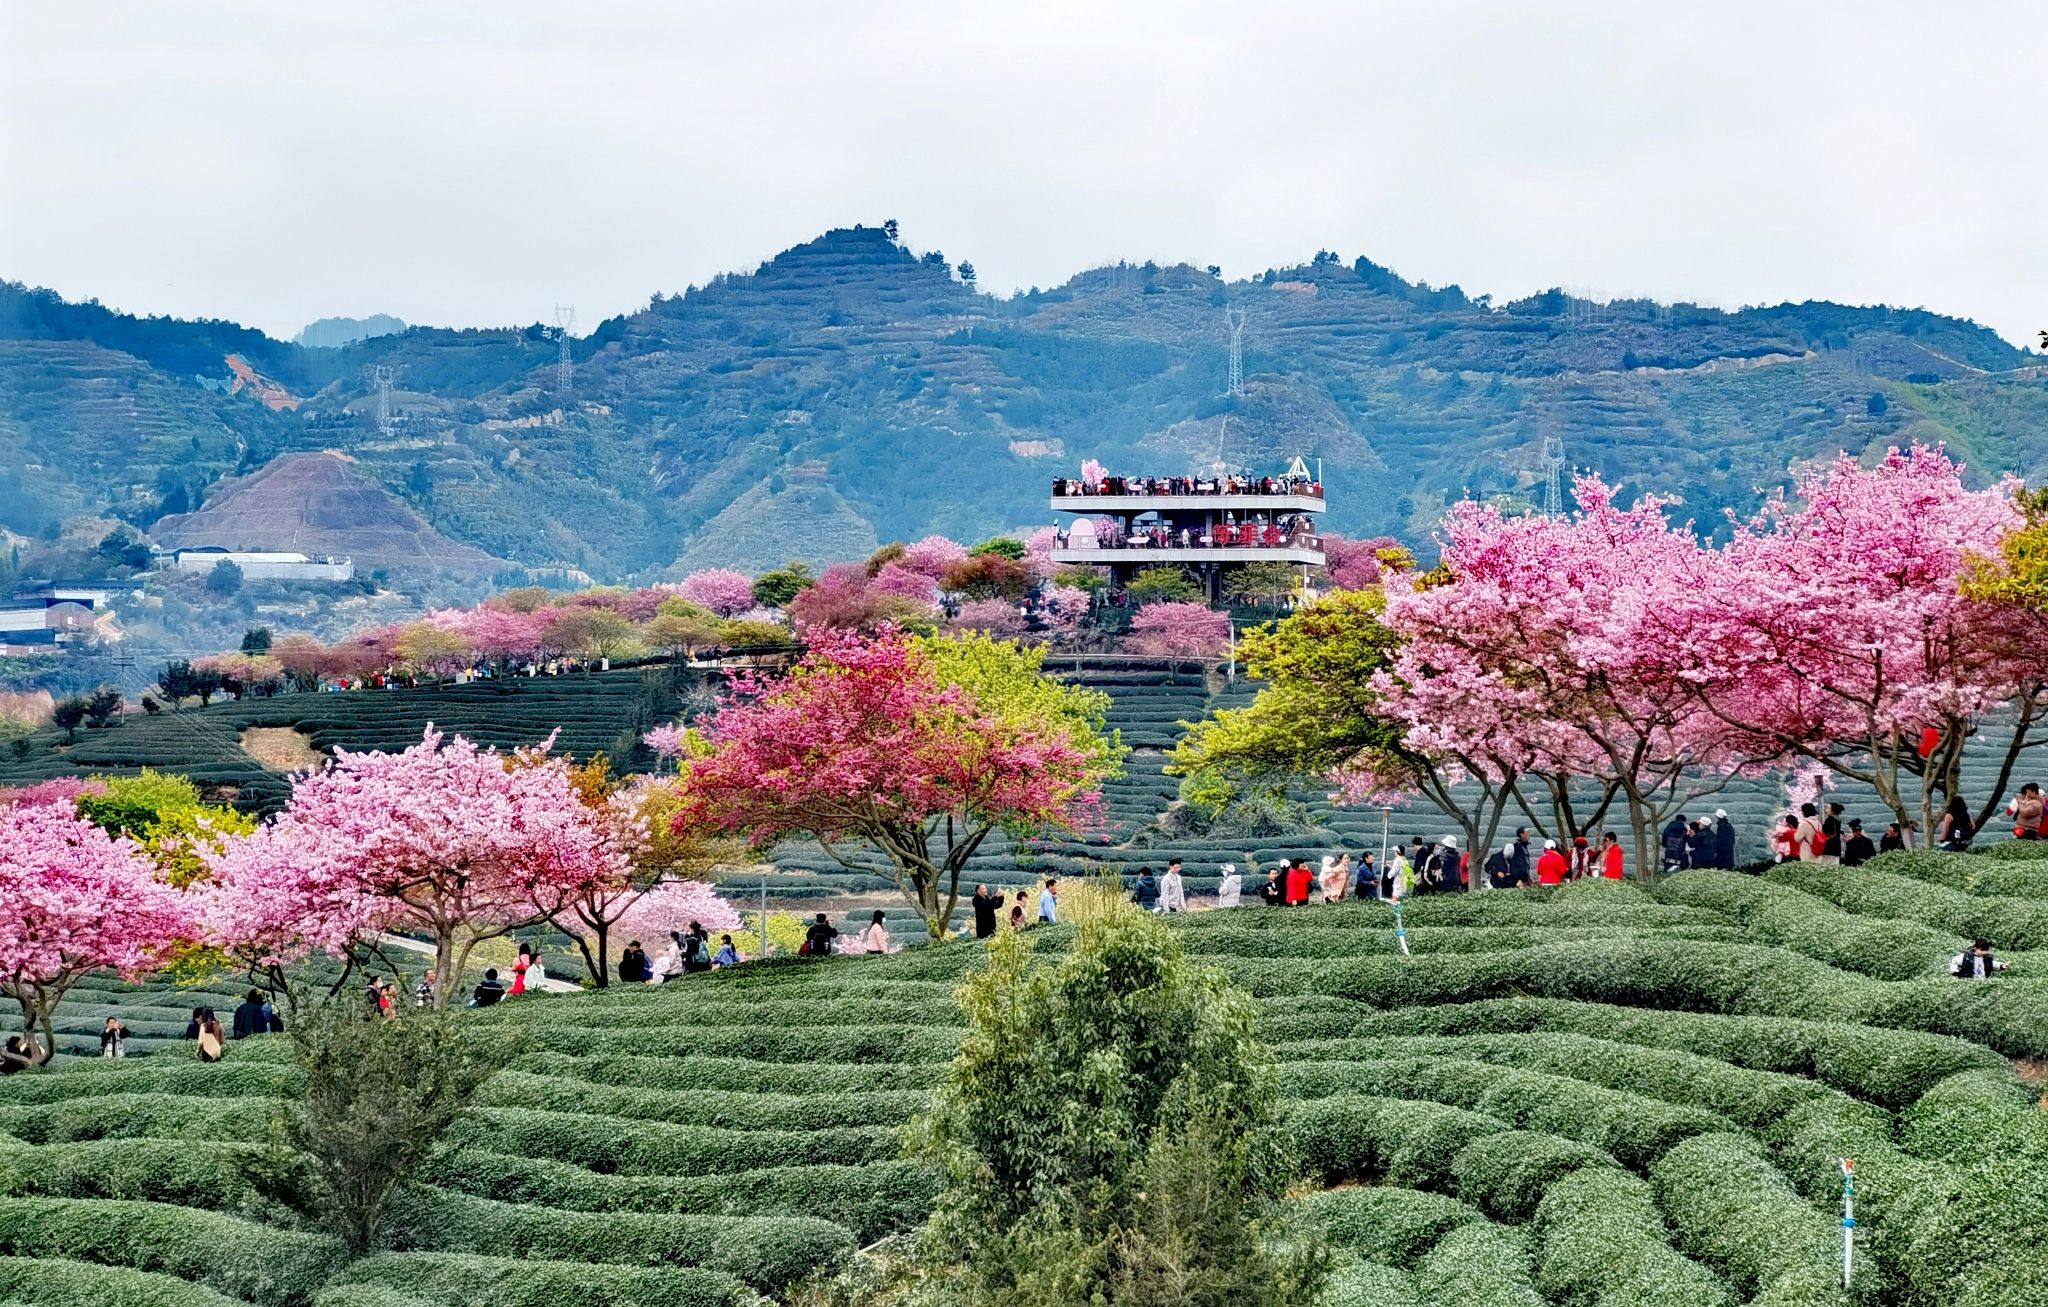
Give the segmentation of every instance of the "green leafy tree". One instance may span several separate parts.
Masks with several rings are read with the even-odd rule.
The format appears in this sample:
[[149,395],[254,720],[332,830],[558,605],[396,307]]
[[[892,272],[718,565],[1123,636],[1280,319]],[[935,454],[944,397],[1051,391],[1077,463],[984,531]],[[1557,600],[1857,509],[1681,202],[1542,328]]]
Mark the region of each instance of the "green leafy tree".
[[301,1162],[285,1187],[305,1214],[340,1237],[354,1253],[372,1248],[389,1199],[416,1171],[443,1150],[445,1137],[504,1059],[505,1051],[463,1016],[396,1005],[388,1018],[349,1001],[332,1001],[301,1016],[287,1033],[305,1089],[285,1110],[282,1134]]
[[799,592],[816,583],[807,564],[794,560],[782,568],[765,572],[755,580],[753,590],[755,600],[763,606],[778,608],[786,606]]
[[1082,922],[1073,949],[1054,964],[1037,963],[1017,934],[1000,935],[959,991],[970,1033],[929,1109],[912,1127],[919,1149],[941,1172],[946,1185],[921,1242],[932,1279],[964,1307],[1060,1307],[1090,1303],[1168,1307],[1278,1307],[1314,1301],[1326,1266],[1318,1248],[1288,1240],[1278,1204],[1293,1171],[1280,1122],[1274,1060],[1256,1034],[1257,1006],[1214,970],[1191,965],[1172,931],[1120,903]]
[[86,724],[96,728],[107,727],[119,714],[123,706],[123,697],[119,690],[103,685],[84,696]]
[[995,555],[1015,561],[1022,561],[1025,556],[1025,548],[1023,542],[1013,537],[1001,536],[985,540],[971,547],[968,551],[969,556]]
[[1227,597],[1238,602],[1251,605],[1279,606],[1299,590],[1301,582],[1299,569],[1282,562],[1263,562],[1232,569],[1225,583],[1224,590]]
[[253,655],[269,654],[272,650],[273,634],[271,628],[263,625],[245,631],[239,646],[240,652]]
[[231,597],[240,592],[244,583],[244,574],[241,568],[231,560],[222,559],[208,573],[203,587],[208,594],[224,598]]
[[222,851],[228,841],[255,830],[254,818],[231,807],[205,803],[193,782],[185,777],[145,768],[135,777],[104,777],[94,791],[82,794],[76,803],[80,815],[111,834],[130,836],[150,852],[170,883],[181,888],[204,875],[204,857]]
[[1160,566],[1142,569],[1135,574],[1126,589],[1133,603],[1138,606],[1160,602],[1199,602],[1203,597],[1202,587],[1189,573],[1180,567]]
[[52,711],[52,723],[66,732],[66,743],[75,742],[77,727],[85,722],[89,706],[84,697],[72,696],[58,702]]

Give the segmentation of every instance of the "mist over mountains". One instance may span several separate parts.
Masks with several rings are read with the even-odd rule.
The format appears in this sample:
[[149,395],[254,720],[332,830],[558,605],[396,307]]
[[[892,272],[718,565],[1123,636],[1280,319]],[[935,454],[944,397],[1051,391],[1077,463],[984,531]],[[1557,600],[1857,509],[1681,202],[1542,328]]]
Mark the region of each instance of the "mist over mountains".
[[[1307,263],[1228,283],[1204,268],[1143,264],[1087,269],[1060,286],[997,299],[973,288],[970,265],[911,250],[879,226],[832,230],[759,266],[653,302],[574,341],[566,386],[552,328],[404,329],[324,347],[281,341],[230,322],[139,318],[0,282],[0,526],[28,535],[80,514],[118,515],[145,530],[172,514],[187,528],[225,478],[250,475],[281,455],[333,450],[474,558],[578,568],[602,579],[663,576],[709,564],[748,567],[858,555],[882,541],[939,532],[965,539],[1047,519],[1046,483],[1093,456],[1112,468],[1167,472],[1321,459],[1333,529],[1425,540],[1444,504],[1464,495],[1541,499],[1543,439],[1561,437],[1568,462],[1639,489],[1677,495],[1703,526],[1753,503],[1799,459],[1919,439],[1945,441],[1981,475],[2048,472],[2048,389],[2041,358],[1972,323],[1926,311],[1804,303],[1731,311],[1639,301],[1593,303],[1554,291],[1507,303],[1408,281],[1368,259],[1319,252]],[[1242,393],[1229,393],[1230,311],[1242,313]],[[378,369],[390,369],[389,417],[379,419]]]

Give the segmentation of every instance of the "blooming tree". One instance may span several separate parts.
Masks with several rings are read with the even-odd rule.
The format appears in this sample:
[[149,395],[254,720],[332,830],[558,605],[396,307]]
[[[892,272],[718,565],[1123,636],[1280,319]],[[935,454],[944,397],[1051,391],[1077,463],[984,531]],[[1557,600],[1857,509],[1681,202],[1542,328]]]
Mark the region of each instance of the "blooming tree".
[[839,563],[826,568],[815,584],[797,593],[786,608],[799,628],[808,630],[829,629],[875,630],[884,625],[930,620],[929,604],[897,594],[883,592],[872,585],[862,563]]
[[728,569],[704,569],[689,574],[676,588],[676,593],[685,599],[724,617],[734,616],[754,607],[753,580],[742,573]]
[[1322,536],[1325,576],[1331,586],[1341,589],[1361,589],[1381,583],[1386,573],[1406,570],[1413,565],[1412,554],[1392,537],[1383,536],[1360,540],[1351,540],[1336,534]]
[[[944,936],[956,908],[961,869],[992,832],[1003,827],[1017,834],[1074,828],[1098,802],[1100,781],[1115,771],[1121,747],[1102,729],[1107,697],[1052,681],[1038,673],[1041,652],[979,637],[915,639],[893,628],[870,635],[827,629],[814,632],[808,652],[787,675],[770,680],[741,674],[729,698],[704,727],[710,751],[682,762],[680,824],[744,834],[763,846],[799,833],[815,838],[830,857],[853,869],[890,873],[936,937]],[[887,865],[859,861],[851,845],[865,846]]]
[[696,923],[712,934],[740,931],[745,923],[730,903],[708,884],[701,881],[677,879],[663,881],[649,891],[635,895],[614,922],[613,937],[649,941],[662,941],[672,932],[683,932]]
[[1130,625],[1129,644],[1134,651],[1148,656],[1186,658],[1212,657],[1222,652],[1230,640],[1229,616],[1202,603],[1167,601],[1147,604],[1134,615]]
[[938,579],[906,563],[899,558],[888,562],[878,569],[868,587],[874,593],[904,597],[928,608],[937,604],[940,588]]
[[948,568],[968,557],[967,547],[946,537],[934,535],[926,537],[907,546],[898,560],[902,566],[936,581],[942,578]]
[[188,898],[157,878],[154,864],[132,840],[109,835],[62,803],[15,803],[0,808],[0,940],[0,992],[17,1002],[34,1061],[47,1061],[54,1051],[53,1013],[67,991],[82,975],[111,968],[130,976],[159,967],[198,932]]
[[[1654,496],[1624,509],[1596,476],[1576,482],[1577,513],[1559,517],[1505,515],[1492,505],[1461,503],[1446,517],[1441,567],[1427,582],[1388,593],[1386,622],[1403,644],[1378,687],[1388,711],[1408,723],[1407,743],[1417,751],[1476,759],[1499,781],[1514,767],[1546,785],[1553,813],[1551,834],[1565,840],[1591,829],[1615,797],[1625,803],[1639,870],[1650,875],[1657,824],[1688,801],[1721,786],[1735,762],[1729,732],[1679,690],[1677,680],[1693,656],[1689,644],[1655,638],[1650,615],[1666,610],[1697,567],[1700,547],[1689,531],[1672,529]],[[1601,791],[1590,818],[1575,809],[1573,779],[1593,778]]]
[[1055,585],[1048,588],[1044,597],[1044,614],[1047,624],[1057,633],[1070,634],[1077,629],[1090,610],[1092,600],[1085,590],[1071,586]]
[[508,758],[457,736],[447,740],[430,725],[420,743],[398,753],[338,751],[330,769],[295,778],[289,803],[270,823],[217,860],[212,877],[229,905],[221,914],[218,942],[235,951],[264,950],[272,957],[316,946],[337,954],[365,931],[410,927],[432,936],[444,1000],[476,944],[534,922],[575,894],[629,877],[632,868],[617,829],[577,797],[564,762],[529,749]]
[[[1870,785],[1904,827],[1928,829],[1956,785],[1961,749],[1989,712],[2023,704],[2008,744],[2012,759],[2038,724],[2041,659],[2005,604],[1965,593],[1975,560],[1993,554],[2020,519],[2010,483],[1972,492],[1943,449],[1918,445],[1894,450],[1869,469],[1846,456],[1801,475],[1792,495],[1775,494],[1753,520],[1737,522],[1727,547],[1712,553],[1654,614],[1660,644],[1684,648],[1686,665],[1673,683],[1738,737],[1748,754],[1799,759]],[[1997,809],[1997,793],[1984,804],[1985,816]]]
[[1042,526],[1028,533],[1024,539],[1024,561],[1034,579],[1041,582],[1051,578],[1056,568],[1050,555],[1058,543],[1058,528],[1051,526]]
[[950,624],[956,629],[984,632],[998,638],[1014,638],[1024,635],[1027,630],[1027,621],[1015,603],[999,599],[972,600],[962,605]]

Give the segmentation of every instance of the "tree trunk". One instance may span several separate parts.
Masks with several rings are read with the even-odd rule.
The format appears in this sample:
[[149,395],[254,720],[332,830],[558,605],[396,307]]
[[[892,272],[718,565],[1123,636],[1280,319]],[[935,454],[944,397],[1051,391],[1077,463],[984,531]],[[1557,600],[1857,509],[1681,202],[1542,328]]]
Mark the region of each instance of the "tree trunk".
[[593,933],[595,937],[596,955],[591,971],[594,986],[599,989],[607,988],[609,979],[608,954],[609,922],[600,919],[593,924]]
[[[438,928],[436,932],[435,948],[437,983],[435,987],[434,1003],[436,1011],[446,1011],[449,992],[459,986],[461,973],[458,965],[453,932],[445,928]],[[461,950],[461,961],[466,962],[468,948]]]

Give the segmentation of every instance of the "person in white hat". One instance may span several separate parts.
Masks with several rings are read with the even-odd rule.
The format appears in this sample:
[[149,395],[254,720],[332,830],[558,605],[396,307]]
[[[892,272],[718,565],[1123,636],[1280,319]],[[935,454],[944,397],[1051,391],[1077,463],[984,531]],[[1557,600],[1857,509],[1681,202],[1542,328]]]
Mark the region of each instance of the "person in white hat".
[[1217,907],[1222,908],[1233,908],[1240,905],[1242,880],[1234,863],[1224,863],[1220,869],[1222,873],[1217,892]]

